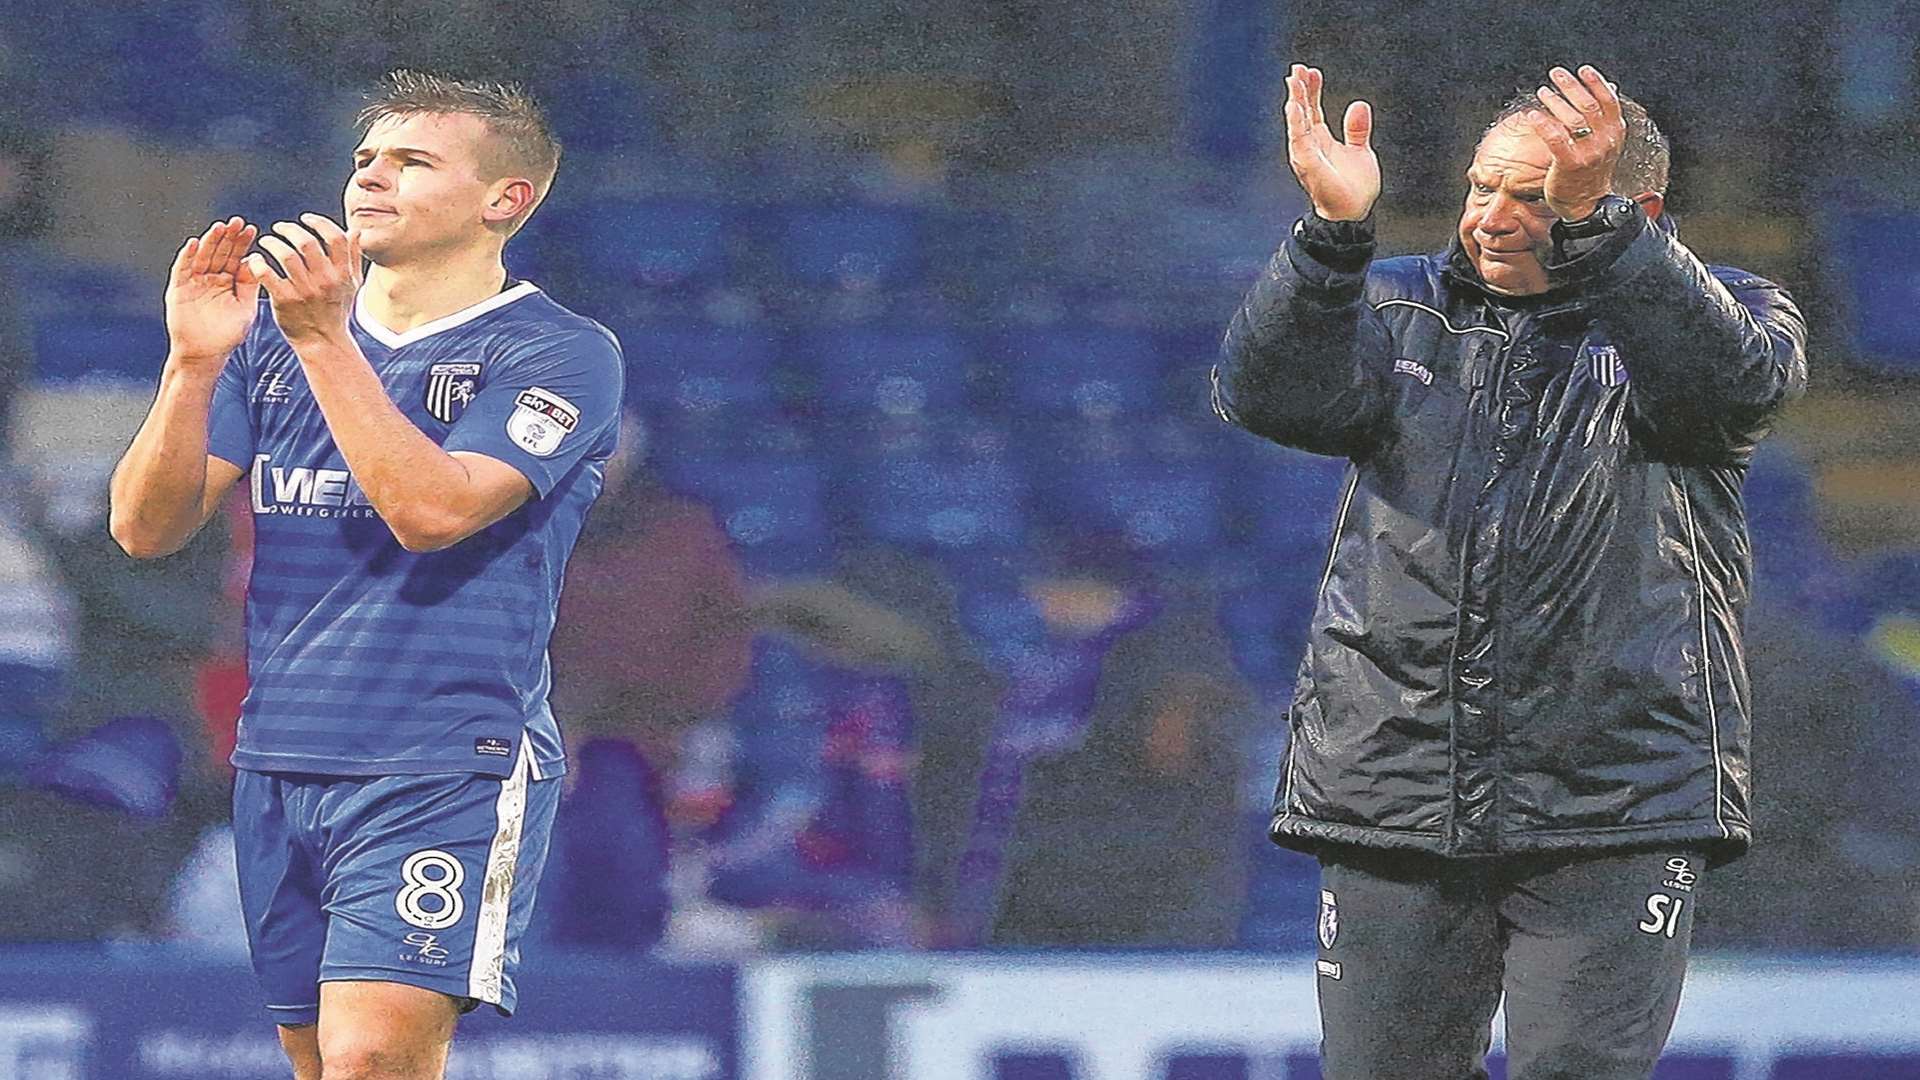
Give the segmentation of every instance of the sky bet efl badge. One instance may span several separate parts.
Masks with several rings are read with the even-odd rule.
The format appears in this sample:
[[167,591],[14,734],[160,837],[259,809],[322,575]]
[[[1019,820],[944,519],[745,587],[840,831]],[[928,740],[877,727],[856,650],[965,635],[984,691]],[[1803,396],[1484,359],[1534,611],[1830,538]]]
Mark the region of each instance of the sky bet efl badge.
[[478,387],[478,378],[482,369],[478,362],[432,363],[428,373],[424,403],[429,414],[444,423],[452,423],[473,399]]
[[1323,949],[1332,950],[1337,939],[1339,930],[1339,923],[1335,893],[1323,889],[1320,894],[1321,900],[1318,928],[1319,939]]
[[556,394],[539,387],[533,387],[520,392],[515,407],[507,422],[507,432],[516,444],[535,456],[543,457],[551,455],[565,438],[578,424],[579,412],[572,404]]

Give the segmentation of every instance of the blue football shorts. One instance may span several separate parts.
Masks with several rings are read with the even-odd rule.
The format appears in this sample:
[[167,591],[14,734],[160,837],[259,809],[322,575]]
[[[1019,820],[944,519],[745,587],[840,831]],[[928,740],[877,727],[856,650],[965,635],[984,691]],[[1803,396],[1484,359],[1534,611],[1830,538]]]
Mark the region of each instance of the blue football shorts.
[[320,982],[367,979],[418,986],[460,999],[465,1010],[486,1002],[509,1016],[515,1005],[519,943],[528,925],[560,795],[557,779],[531,779],[531,751],[523,742],[513,774],[504,778],[468,773],[355,777],[238,771],[233,797],[234,831],[240,890],[252,960],[274,1022],[289,1027],[318,1022]]

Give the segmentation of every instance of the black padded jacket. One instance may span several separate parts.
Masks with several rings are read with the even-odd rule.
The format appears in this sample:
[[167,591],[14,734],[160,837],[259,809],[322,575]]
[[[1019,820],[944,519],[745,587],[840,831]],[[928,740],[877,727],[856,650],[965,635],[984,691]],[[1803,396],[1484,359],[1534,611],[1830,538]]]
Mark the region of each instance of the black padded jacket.
[[1575,252],[1555,242],[1546,294],[1519,299],[1489,292],[1460,250],[1372,262],[1372,226],[1307,217],[1279,251],[1234,318],[1212,377],[1215,409],[1226,421],[1287,446],[1351,459],[1292,706],[1271,827],[1276,843],[1305,851],[1330,842],[1469,856],[1648,846],[1701,846],[1716,863],[1739,855],[1750,841],[1750,703],[1741,632],[1753,571],[1741,489],[1751,453],[1778,408],[1805,388],[1804,321],[1785,290],[1749,272],[1703,265],[1678,239],[1668,219],[1634,221]]

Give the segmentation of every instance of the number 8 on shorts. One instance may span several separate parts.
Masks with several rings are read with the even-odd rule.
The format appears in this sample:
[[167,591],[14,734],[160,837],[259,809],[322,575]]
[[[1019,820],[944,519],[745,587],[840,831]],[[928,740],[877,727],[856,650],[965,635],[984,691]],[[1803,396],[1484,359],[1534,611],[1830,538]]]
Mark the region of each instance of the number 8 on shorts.
[[412,926],[427,930],[438,930],[456,925],[463,912],[463,902],[459,890],[465,879],[464,867],[454,856],[437,849],[427,849],[415,853],[406,859],[400,871],[404,884],[396,895],[395,906],[400,917]]

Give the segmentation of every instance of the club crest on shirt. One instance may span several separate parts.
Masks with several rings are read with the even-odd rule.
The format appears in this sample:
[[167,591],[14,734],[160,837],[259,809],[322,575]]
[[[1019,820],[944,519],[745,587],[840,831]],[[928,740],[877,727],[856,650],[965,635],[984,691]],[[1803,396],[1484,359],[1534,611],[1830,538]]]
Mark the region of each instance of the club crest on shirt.
[[1618,387],[1629,381],[1630,376],[1620,357],[1618,347],[1611,345],[1588,345],[1582,354],[1589,378],[1606,387]]
[[1335,893],[1323,889],[1320,894],[1321,900],[1319,917],[1317,922],[1319,941],[1324,949],[1332,950],[1338,937],[1339,923]]
[[445,423],[452,423],[472,401],[478,389],[482,365],[477,362],[444,362],[432,364],[429,369],[424,396],[424,405],[429,415]]
[[508,418],[506,428],[509,436],[519,447],[536,456],[543,457],[554,454],[562,440],[578,425],[579,411],[573,404],[557,394],[540,387],[532,387],[519,392],[513,413]]

